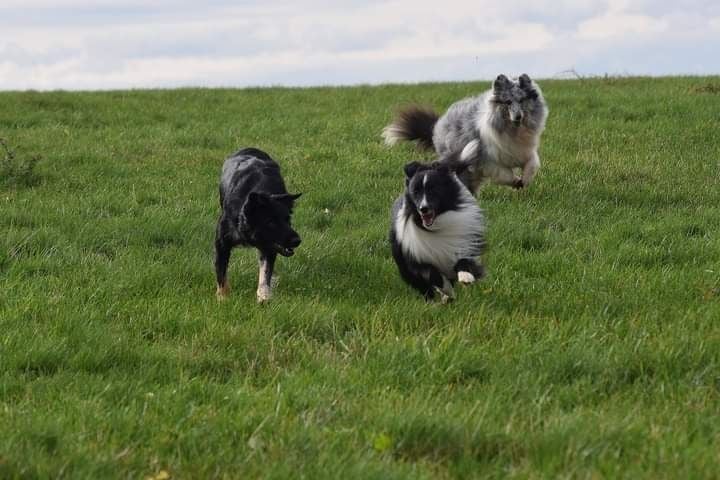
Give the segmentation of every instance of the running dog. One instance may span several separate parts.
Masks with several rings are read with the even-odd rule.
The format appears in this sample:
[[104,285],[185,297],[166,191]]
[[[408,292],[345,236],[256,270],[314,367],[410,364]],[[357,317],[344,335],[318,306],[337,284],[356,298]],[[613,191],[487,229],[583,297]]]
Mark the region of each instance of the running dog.
[[485,223],[483,214],[471,193],[446,163],[438,162],[428,165],[412,162],[404,167],[406,182],[405,192],[394,202],[389,236],[393,256],[402,278],[410,285],[431,301],[437,292],[443,304],[455,299],[453,284],[457,281],[468,284],[483,276],[483,267],[475,261],[485,248]]
[[217,224],[215,243],[215,265],[218,299],[225,299],[229,293],[229,284],[227,278],[227,271],[231,250],[234,246],[251,246],[257,248],[259,255],[259,276],[257,292],[257,301],[261,303],[269,301],[271,294],[271,279],[277,254],[290,257],[301,242],[300,235],[291,227],[291,216],[295,200],[302,194],[289,194],[286,189],[279,166],[266,152],[253,148],[246,148],[238,151],[225,160],[222,170],[219,187],[221,214]]
[[[419,146],[430,149],[434,147],[441,161],[466,163],[468,167],[460,177],[464,184],[475,194],[486,180],[516,188],[527,188],[532,182],[541,165],[537,151],[548,114],[548,109],[540,88],[526,73],[515,80],[500,74],[493,83],[492,88],[478,96],[464,99],[453,104],[444,115],[440,116],[430,109],[414,105],[401,109],[394,121],[384,129],[382,135],[386,144],[393,145],[402,140],[417,141]],[[514,169],[522,169],[521,177],[515,173]]]

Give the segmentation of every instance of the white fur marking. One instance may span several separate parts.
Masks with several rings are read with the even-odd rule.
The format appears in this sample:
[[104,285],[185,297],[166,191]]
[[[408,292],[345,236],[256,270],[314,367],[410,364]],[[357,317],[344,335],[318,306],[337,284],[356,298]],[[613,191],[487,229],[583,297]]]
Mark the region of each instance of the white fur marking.
[[272,289],[271,285],[266,283],[267,273],[269,266],[267,260],[265,260],[260,262],[259,270],[258,287],[256,294],[258,303],[263,303],[269,301],[271,297],[272,293]]
[[458,281],[461,283],[466,284],[470,284],[474,283],[476,279],[472,273],[464,271],[460,271],[459,273],[458,271]]
[[256,294],[258,303],[264,303],[270,300],[271,296],[271,290],[270,286],[266,285],[262,285],[258,287]]
[[426,195],[423,195],[423,196],[419,205],[418,206],[421,210],[424,206],[425,208],[428,204],[427,200]]
[[474,139],[467,144],[463,149],[460,156],[460,161],[466,161],[474,158],[477,154],[477,150],[480,143],[478,139]]

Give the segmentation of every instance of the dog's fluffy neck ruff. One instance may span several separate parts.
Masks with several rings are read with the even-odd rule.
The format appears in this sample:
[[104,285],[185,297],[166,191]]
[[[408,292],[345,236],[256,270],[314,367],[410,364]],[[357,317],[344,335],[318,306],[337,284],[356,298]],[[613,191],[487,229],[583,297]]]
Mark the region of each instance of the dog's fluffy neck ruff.
[[[491,104],[491,94],[487,93],[485,97],[483,107],[478,113],[475,126],[490,157],[499,162],[511,166],[522,166],[538,148],[540,141],[540,137],[544,128],[544,117],[540,124],[532,128],[525,125],[499,130],[494,127],[493,116],[497,114]],[[474,150],[478,145],[468,146],[469,150]],[[463,157],[475,152],[468,152],[463,153]]]
[[433,265],[449,278],[454,279],[456,275],[454,268],[458,260],[465,258],[475,258],[481,253],[483,242],[482,234],[484,227],[482,211],[478,206],[474,198],[455,176],[453,177],[460,187],[460,197],[456,209],[444,212],[436,217],[432,226],[423,228],[419,226],[413,221],[412,214],[409,210],[415,207],[407,204],[407,199],[403,198],[403,203],[397,214],[395,221],[395,228],[397,239],[405,255],[420,263],[427,263]]

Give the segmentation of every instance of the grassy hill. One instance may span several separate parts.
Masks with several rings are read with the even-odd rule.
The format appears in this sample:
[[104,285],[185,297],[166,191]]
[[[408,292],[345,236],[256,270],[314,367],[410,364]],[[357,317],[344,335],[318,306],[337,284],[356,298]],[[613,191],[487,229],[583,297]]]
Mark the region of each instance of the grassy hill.
[[[0,132],[20,163],[40,154],[35,175],[7,173],[0,180],[0,478],[252,478],[558,478],[712,478],[720,468],[720,78],[611,78],[576,81],[541,81],[551,110],[541,149],[542,167],[534,185],[525,192],[490,186],[478,196],[489,220],[488,276],[481,284],[459,289],[457,302],[449,306],[427,304],[399,279],[386,240],[391,202],[403,187],[402,165],[411,159],[430,158],[407,145],[387,149],[378,135],[397,105],[417,100],[443,110],[454,101],[488,88],[488,82],[351,88],[127,91],[92,93],[0,92]],[[235,250],[230,267],[231,300],[216,302],[212,262],[213,234],[218,211],[217,181],[223,157],[242,146],[259,146],[280,161],[290,190],[303,192],[293,221],[304,240],[294,258],[278,260],[279,281],[271,305],[254,304],[257,268],[254,250]]]

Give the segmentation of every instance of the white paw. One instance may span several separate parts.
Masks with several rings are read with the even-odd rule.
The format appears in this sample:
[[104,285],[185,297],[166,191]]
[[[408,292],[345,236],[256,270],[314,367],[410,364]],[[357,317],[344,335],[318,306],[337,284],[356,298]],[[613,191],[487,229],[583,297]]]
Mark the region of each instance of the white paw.
[[460,283],[467,284],[471,284],[475,282],[476,280],[475,276],[472,273],[464,271],[459,271],[458,274],[458,280]]
[[260,303],[264,303],[270,300],[271,296],[271,291],[270,287],[266,286],[262,286],[257,289],[256,295],[257,293],[257,302]]

